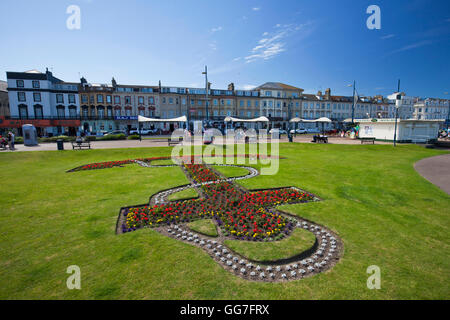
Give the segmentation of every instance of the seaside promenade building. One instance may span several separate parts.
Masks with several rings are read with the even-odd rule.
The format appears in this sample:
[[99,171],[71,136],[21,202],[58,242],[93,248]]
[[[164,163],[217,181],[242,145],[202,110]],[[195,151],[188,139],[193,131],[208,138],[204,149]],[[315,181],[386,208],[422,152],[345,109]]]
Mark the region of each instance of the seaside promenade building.
[[[217,89],[208,84],[208,95],[205,88],[174,87],[160,84],[153,86],[119,84],[113,77],[110,84],[89,83],[84,77],[77,83],[63,81],[55,77],[48,70],[44,73],[34,70],[24,72],[7,72],[7,80],[9,108],[0,107],[0,129],[16,128],[20,136],[22,124],[32,124],[36,126],[39,136],[74,135],[83,132],[87,134],[100,134],[118,130],[127,132],[138,128],[138,115],[159,119],[168,119],[186,116],[189,124],[168,122],[143,124],[143,129],[160,129],[160,133],[169,133],[178,128],[186,128],[193,129],[195,121],[201,121],[206,125],[222,130],[226,128],[225,117],[229,116],[245,120],[264,116],[269,119],[269,123],[260,124],[244,122],[234,123],[233,126],[247,128],[278,128],[286,130],[293,127],[289,120],[295,117],[311,120],[323,117],[333,120],[323,126],[326,130],[343,128],[350,119],[383,119],[395,117],[395,103],[382,96],[360,97],[354,102],[353,97],[332,95],[330,88],[316,94],[307,94],[301,88],[278,82],[267,82],[251,90],[236,90],[234,83],[230,83],[227,89]],[[448,119],[449,100],[437,99],[422,99],[408,97],[402,92],[402,106],[399,111],[399,119]],[[296,123],[297,128],[322,129],[322,123]]]

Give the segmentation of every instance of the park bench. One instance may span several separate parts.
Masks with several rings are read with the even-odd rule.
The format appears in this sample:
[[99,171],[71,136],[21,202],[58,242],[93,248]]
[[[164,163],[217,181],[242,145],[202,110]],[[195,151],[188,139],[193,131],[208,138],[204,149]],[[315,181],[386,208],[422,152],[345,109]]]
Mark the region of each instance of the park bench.
[[169,146],[173,145],[177,145],[181,143],[183,140],[183,138],[179,138],[173,139],[170,137],[168,139],[168,144]]
[[361,142],[361,144],[368,143],[376,144],[375,143],[376,138],[372,137],[362,137],[364,138],[360,138]]
[[91,149],[91,146],[89,141],[86,141],[82,142],[71,142],[72,144],[73,150],[77,149],[81,150],[83,148]]
[[328,137],[326,136],[320,135],[316,136],[317,135],[313,136],[313,141],[311,142],[318,143],[328,143]]

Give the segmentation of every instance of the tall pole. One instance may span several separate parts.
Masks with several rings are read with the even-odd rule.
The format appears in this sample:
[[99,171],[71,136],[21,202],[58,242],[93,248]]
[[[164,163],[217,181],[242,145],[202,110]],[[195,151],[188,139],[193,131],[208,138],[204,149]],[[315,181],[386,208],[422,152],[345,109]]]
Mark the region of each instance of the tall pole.
[[208,102],[208,79],[207,70],[207,66],[205,66],[205,71],[203,73],[205,76],[205,86],[206,94],[205,92],[206,100],[206,119],[207,123],[209,121],[209,117]]
[[354,124],[354,115],[356,104],[355,94],[356,92],[356,81],[354,81],[353,86],[353,97],[352,114],[352,124]]
[[398,89],[396,98],[395,111],[395,121],[394,138],[394,147],[396,147],[397,129],[397,123],[398,115],[398,111],[401,105],[401,101],[400,86],[400,78],[398,81]]

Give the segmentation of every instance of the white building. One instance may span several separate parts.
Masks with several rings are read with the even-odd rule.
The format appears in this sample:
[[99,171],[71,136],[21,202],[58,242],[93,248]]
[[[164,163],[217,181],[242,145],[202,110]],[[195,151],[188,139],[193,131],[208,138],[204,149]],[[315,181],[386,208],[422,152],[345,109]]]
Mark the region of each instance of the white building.
[[[432,140],[437,139],[440,126],[443,121],[435,120],[411,120],[399,119],[397,122],[397,136],[396,138],[398,142],[426,142]],[[359,133],[359,138],[373,137],[378,140],[393,141],[394,139],[395,125],[395,119],[356,119],[355,122],[359,123],[360,128]]]
[[70,134],[75,134],[80,125],[79,116],[80,112],[78,90],[78,84],[74,83],[67,83],[53,76],[51,72],[42,73],[36,70],[32,70],[25,72],[7,72],[8,92],[10,107],[10,118],[8,124],[19,129],[19,133],[22,124],[34,124],[38,131],[38,135],[57,135],[65,133]]
[[419,99],[414,105],[414,109],[413,118],[419,120],[444,120],[449,119],[449,110],[450,100],[446,99],[440,99],[427,98],[423,99]]

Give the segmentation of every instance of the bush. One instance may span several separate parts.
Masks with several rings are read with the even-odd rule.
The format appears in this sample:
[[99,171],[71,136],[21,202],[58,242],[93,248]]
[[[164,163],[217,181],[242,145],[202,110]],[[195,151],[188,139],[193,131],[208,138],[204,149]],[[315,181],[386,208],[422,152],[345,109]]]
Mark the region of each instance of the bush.
[[61,135],[63,136],[58,136],[47,138],[40,138],[37,140],[41,143],[50,142],[55,142],[60,139],[61,139],[65,142],[68,142],[75,141],[75,137],[71,137],[65,136]]
[[24,142],[24,141],[23,137],[22,137],[18,136],[20,137],[15,137],[14,141],[16,145],[17,144],[23,144]]
[[97,140],[103,141],[116,140],[125,140],[126,138],[127,137],[123,134],[120,134],[116,135],[108,135],[98,138]]
[[131,135],[126,139],[131,140],[139,140],[139,135]]
[[95,136],[86,136],[85,135],[84,140],[88,142],[92,141],[96,141],[97,139],[97,137]]

